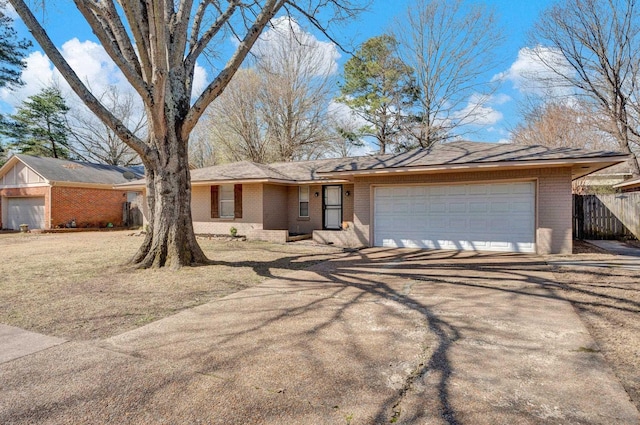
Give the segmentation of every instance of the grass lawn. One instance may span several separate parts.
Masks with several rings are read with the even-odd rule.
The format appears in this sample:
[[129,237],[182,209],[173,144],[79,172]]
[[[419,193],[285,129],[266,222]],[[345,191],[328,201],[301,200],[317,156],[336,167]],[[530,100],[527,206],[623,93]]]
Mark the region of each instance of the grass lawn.
[[208,266],[183,268],[179,271],[161,270],[132,270],[124,266],[142,243],[142,237],[130,236],[130,231],[56,234],[0,234],[0,322],[49,335],[80,340],[107,338],[183,310],[258,284],[268,278],[281,276],[292,270],[300,270],[343,253],[337,248],[296,243],[287,245],[253,242],[199,239],[200,245],[214,264]]

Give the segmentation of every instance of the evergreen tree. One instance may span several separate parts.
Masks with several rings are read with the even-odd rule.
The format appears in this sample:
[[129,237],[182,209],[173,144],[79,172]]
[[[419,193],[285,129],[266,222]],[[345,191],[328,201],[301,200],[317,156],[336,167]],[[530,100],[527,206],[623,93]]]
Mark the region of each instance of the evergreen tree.
[[15,114],[11,115],[12,124],[3,131],[13,140],[11,147],[21,153],[33,155],[60,158],[70,158],[70,153],[68,139],[69,130],[67,125],[66,116],[69,109],[59,89],[51,87],[42,89],[38,94],[31,96],[20,106]]
[[385,153],[388,147],[399,147],[406,136],[406,127],[409,123],[409,111],[413,108],[419,97],[419,90],[416,84],[413,69],[402,61],[397,54],[397,41],[393,36],[383,35],[368,39],[344,66],[344,82],[341,87],[341,96],[336,100],[347,105],[369,124],[361,129],[362,135],[375,137],[381,153]]
[[[26,49],[30,47],[31,43],[26,40],[18,40],[15,31],[12,26],[12,19],[8,17],[3,13],[2,9],[4,2],[0,1],[0,87],[22,85],[20,78],[21,72],[25,65],[23,61]],[[0,139],[0,166],[6,162],[8,152],[3,144],[3,140]],[[0,133],[3,133],[8,123],[0,113]]]

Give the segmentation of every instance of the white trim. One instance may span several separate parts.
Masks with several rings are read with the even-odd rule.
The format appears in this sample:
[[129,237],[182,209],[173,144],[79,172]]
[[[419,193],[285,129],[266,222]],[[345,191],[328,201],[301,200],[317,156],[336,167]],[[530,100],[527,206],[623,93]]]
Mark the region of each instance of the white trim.
[[[298,186],[298,218],[309,218],[310,216],[309,208],[310,202],[310,193],[311,193],[309,185],[302,185]],[[301,214],[301,209],[302,203],[306,203],[307,205],[307,212],[306,216]],[[305,188],[306,190],[306,201],[302,199],[303,192],[302,189]]]

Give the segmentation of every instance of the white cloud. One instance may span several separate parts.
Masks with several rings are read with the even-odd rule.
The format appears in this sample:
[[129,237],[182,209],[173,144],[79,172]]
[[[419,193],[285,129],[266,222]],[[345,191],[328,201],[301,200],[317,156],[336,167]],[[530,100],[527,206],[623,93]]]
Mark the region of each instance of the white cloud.
[[198,97],[206,87],[208,84],[208,74],[205,68],[196,63],[194,71],[193,81],[192,88],[192,100]]
[[287,46],[291,40],[306,49],[309,54],[305,57],[301,59],[312,63],[311,68],[319,75],[332,75],[338,73],[338,60],[341,56],[338,51],[336,45],[330,42],[320,41],[312,34],[303,30],[301,26],[294,20],[287,17],[280,17],[271,21],[271,26],[260,37],[254,46],[253,51],[256,56],[264,55],[267,57],[280,49]]
[[12,89],[5,87],[0,90],[0,99],[13,107],[17,106],[26,98],[39,92],[41,88],[51,85],[53,78],[53,68],[51,63],[47,57],[42,53],[37,51],[28,55],[25,59],[26,67],[22,74],[22,79],[26,85]]
[[512,98],[505,94],[500,94],[489,96],[476,93],[470,97],[465,107],[455,113],[454,118],[460,120],[461,125],[488,126],[494,125],[501,121],[504,117],[503,113],[493,108],[494,105],[502,105],[510,101]]
[[526,47],[519,50],[517,59],[508,70],[498,74],[493,77],[493,81],[510,81],[516,89],[523,93],[565,95],[570,94],[563,80],[553,69],[565,74],[570,75],[572,71],[570,66],[559,51],[553,48],[541,46],[533,48]]
[[[110,85],[114,85],[122,92],[128,92],[133,90],[125,79],[123,75],[107,54],[100,44],[90,41],[82,42],[75,38],[62,44],[61,53],[83,82],[85,82],[96,95],[104,92]],[[15,107],[28,97],[37,93],[43,88],[53,84],[59,86],[68,100],[70,105],[76,104],[80,102],[62,76],[54,67],[50,60],[41,51],[34,51],[25,59],[26,67],[21,76],[26,85],[11,90],[4,88],[0,90],[0,99]]]
[[6,16],[13,20],[19,19],[19,16],[16,11],[10,3],[6,2],[0,2],[0,9],[5,15]]
[[331,101],[327,108],[329,114],[333,121],[337,123],[344,128],[355,129],[368,125],[368,122],[358,115],[350,108],[346,105],[342,103]]

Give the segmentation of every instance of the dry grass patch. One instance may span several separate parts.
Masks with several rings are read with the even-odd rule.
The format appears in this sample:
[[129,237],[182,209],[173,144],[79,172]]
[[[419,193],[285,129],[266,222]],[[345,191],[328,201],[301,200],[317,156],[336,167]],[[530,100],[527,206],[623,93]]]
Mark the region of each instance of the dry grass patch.
[[[640,335],[640,271],[616,267],[598,267],[565,266],[553,268],[554,277],[561,286],[558,295],[570,301],[598,344],[600,350],[608,361],[634,403],[640,410]],[[571,260],[584,260],[590,262],[600,262],[615,261],[616,255],[604,254],[598,248],[591,249],[583,244],[577,244],[580,254],[572,256]]]
[[139,237],[128,236],[131,232],[107,232],[101,233],[47,234],[0,234],[0,322],[46,334],[73,339],[89,339],[109,337],[183,310],[258,284],[268,278],[281,276],[293,270],[299,270],[342,254],[341,250],[335,248],[302,244],[281,245],[257,242],[232,242],[209,239],[199,240],[204,252],[215,262],[209,266],[185,268],[178,271],[162,270],[132,270],[123,265],[135,252],[143,240]]

